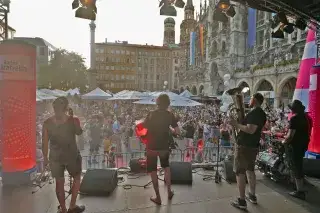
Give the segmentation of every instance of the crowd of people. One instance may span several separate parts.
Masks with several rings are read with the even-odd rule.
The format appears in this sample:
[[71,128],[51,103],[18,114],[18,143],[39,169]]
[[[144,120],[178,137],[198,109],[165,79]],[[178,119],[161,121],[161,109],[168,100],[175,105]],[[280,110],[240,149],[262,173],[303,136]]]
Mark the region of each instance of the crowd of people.
[[[43,158],[44,164],[48,164],[48,152],[50,148],[50,167],[52,174],[57,180],[57,196],[60,204],[62,213],[66,212],[64,197],[64,172],[65,168],[74,179],[74,185],[69,212],[82,212],[84,207],[75,205],[75,198],[79,188],[82,163],[82,158],[79,150],[88,150],[89,157],[87,161],[89,165],[98,163],[96,157],[103,147],[103,163],[107,163],[111,167],[116,167],[114,154],[126,152],[133,154],[130,138],[141,137],[135,134],[135,121],[144,119],[144,125],[148,130],[146,147],[141,144],[141,150],[146,151],[147,168],[150,173],[156,196],[151,198],[152,202],[161,205],[161,198],[158,187],[157,168],[157,157],[159,157],[161,165],[164,169],[166,180],[170,180],[169,159],[171,146],[170,141],[173,136],[181,141],[177,148],[183,145],[186,151],[184,157],[200,162],[215,155],[211,148],[219,144],[223,147],[234,147],[234,170],[236,174],[240,194],[239,198],[231,204],[237,208],[246,209],[246,198],[253,203],[258,203],[255,194],[255,179],[254,168],[256,157],[260,147],[267,146],[268,142],[267,137],[261,137],[262,133],[268,135],[282,132],[284,136],[283,144],[291,142],[296,137],[302,137],[300,133],[293,131],[305,127],[296,122],[297,116],[293,116],[289,121],[289,110],[282,108],[273,110],[268,107],[264,110],[262,106],[264,100],[263,96],[258,93],[253,96],[249,105],[253,108],[246,116],[243,122],[239,123],[234,119],[229,117],[227,113],[220,112],[218,103],[207,103],[201,106],[193,107],[181,107],[171,108],[169,97],[165,95],[159,95],[156,106],[136,105],[128,101],[82,102],[78,99],[61,97],[56,99],[53,103],[53,110],[47,105],[38,105],[37,134],[38,159]],[[295,169],[297,190],[292,195],[300,198],[304,196],[301,190],[301,167]],[[246,173],[249,183],[249,195],[245,196],[244,174]],[[171,189],[170,181],[166,181],[168,188],[168,198],[172,199],[174,193]],[[300,115],[305,110],[296,106],[296,113]],[[239,130],[237,138],[233,137],[234,129]],[[292,160],[293,164],[297,166],[300,161]],[[201,152],[203,157],[195,157]],[[309,137],[309,136],[301,139],[306,141]],[[74,112],[77,118],[72,117]],[[290,110],[294,112],[293,105]],[[298,118],[302,121],[303,116]]]

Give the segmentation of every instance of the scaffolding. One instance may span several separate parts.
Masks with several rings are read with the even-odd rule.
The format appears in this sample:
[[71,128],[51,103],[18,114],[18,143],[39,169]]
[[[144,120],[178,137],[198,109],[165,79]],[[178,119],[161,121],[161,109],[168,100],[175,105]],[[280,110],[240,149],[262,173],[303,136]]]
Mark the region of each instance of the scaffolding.
[[10,1],[8,0],[0,0],[0,39],[3,40],[8,39],[8,14],[10,10]]

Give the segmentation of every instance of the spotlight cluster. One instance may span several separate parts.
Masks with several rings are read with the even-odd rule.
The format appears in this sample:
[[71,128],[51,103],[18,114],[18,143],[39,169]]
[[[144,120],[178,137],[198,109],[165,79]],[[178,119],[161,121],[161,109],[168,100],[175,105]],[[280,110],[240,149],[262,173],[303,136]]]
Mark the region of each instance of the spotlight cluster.
[[215,9],[213,15],[213,20],[215,20],[221,22],[228,22],[228,17],[234,17],[236,14],[236,12],[234,7],[235,6],[230,3],[230,0],[221,0],[216,4]]
[[96,4],[96,0],[74,0],[72,4],[72,10],[77,9],[75,13],[75,17],[84,19],[93,20],[93,21],[96,20],[97,9]]
[[160,15],[167,16],[177,16],[177,12],[175,7],[180,8],[184,8],[185,4],[186,3],[182,0],[161,0],[159,4],[160,10]]
[[279,12],[279,13],[273,16],[272,20],[270,20],[271,24],[272,32],[272,37],[274,38],[278,38],[283,39],[284,37],[284,32],[290,34],[294,32],[294,29],[295,27],[301,30],[305,30],[307,26],[306,22],[303,19],[299,18],[298,17],[294,23],[289,22],[285,13],[283,12]]

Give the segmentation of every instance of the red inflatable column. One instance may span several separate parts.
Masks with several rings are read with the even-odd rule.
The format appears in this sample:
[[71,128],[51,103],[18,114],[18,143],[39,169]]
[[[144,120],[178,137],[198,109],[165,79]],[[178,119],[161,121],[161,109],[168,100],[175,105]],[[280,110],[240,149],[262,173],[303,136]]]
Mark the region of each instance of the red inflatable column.
[[8,40],[0,43],[0,130],[0,153],[2,165],[2,182],[6,185],[18,185],[28,183],[35,177],[36,171],[36,94],[36,47],[25,42],[13,40]]
[[313,123],[313,127],[310,141],[308,151],[308,156],[312,155],[312,153],[315,158],[319,153],[320,155],[320,65],[314,65],[310,72],[310,77],[309,98],[309,113],[312,118]]

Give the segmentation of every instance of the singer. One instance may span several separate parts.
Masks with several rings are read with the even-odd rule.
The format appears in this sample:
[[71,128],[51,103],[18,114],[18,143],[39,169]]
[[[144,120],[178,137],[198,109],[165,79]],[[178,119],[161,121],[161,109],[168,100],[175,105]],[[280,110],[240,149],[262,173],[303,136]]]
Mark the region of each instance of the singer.
[[[240,197],[236,200],[231,203],[231,205],[237,208],[245,210],[247,209],[246,199],[252,203],[257,205],[257,199],[255,194],[256,182],[256,176],[254,171],[256,158],[261,137],[261,133],[264,126],[266,122],[266,114],[261,107],[264,100],[264,97],[259,93],[255,93],[251,98],[249,106],[253,109],[246,115],[242,124],[240,124],[235,120],[231,120],[230,124],[240,131],[236,139],[235,151],[234,158],[234,171],[236,175],[237,183],[239,191]],[[247,175],[249,186],[249,193],[246,197],[245,193],[246,181],[245,174]]]
[[161,196],[160,196],[158,179],[157,170],[157,159],[159,156],[160,160],[161,166],[164,170],[165,180],[167,187],[168,194],[168,198],[170,201],[175,193],[171,190],[171,175],[169,165],[170,148],[169,144],[170,136],[170,131],[178,135],[180,134],[180,130],[178,126],[176,117],[171,113],[168,109],[170,105],[170,100],[167,94],[162,94],[157,98],[156,102],[158,109],[149,113],[146,118],[144,122],[144,127],[148,130],[147,135],[148,143],[146,143],[147,157],[147,169],[151,176],[153,186],[155,191],[156,197],[151,197],[150,200],[156,204],[161,206]]
[[[44,157],[44,164],[48,165],[48,156],[49,140],[50,142],[50,149],[49,164],[53,178],[56,178],[56,194],[60,207],[60,213],[80,213],[84,211],[85,207],[76,205],[76,201],[81,182],[82,163],[82,159],[76,143],[76,135],[81,135],[83,130],[81,128],[79,119],[73,117],[73,111],[68,108],[68,100],[64,97],[58,97],[53,103],[54,115],[46,120],[43,125],[42,142],[42,149]],[[66,169],[69,174],[73,178],[73,182],[71,190],[71,200],[68,212],[67,210],[65,200],[65,192],[64,185],[65,180],[64,173]],[[66,115],[69,109],[69,115]]]

